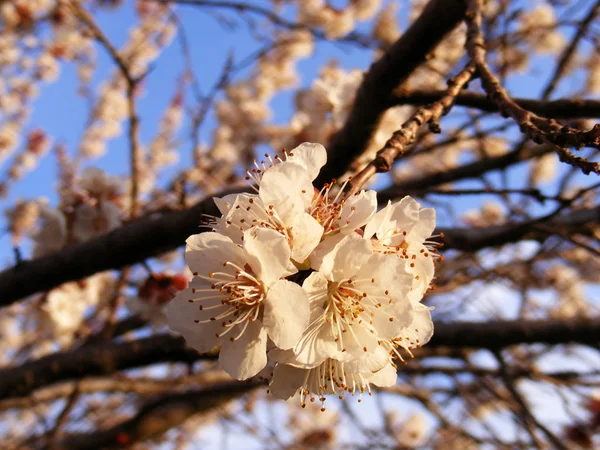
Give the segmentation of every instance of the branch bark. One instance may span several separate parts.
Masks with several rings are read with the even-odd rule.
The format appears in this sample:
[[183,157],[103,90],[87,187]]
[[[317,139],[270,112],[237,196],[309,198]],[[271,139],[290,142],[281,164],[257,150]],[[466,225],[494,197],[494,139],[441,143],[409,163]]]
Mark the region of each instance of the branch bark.
[[[34,293],[51,289],[65,282],[77,280],[101,271],[121,268],[174,249],[183,245],[187,237],[200,232],[199,223],[202,214],[219,214],[212,199],[205,199],[189,209],[165,213],[157,218],[149,217],[129,223],[107,234],[48,256],[29,261],[25,261],[0,273],[0,306],[7,305]],[[534,230],[537,222],[533,221],[479,229],[455,228],[439,228],[436,232],[445,234],[445,248],[466,251],[474,251],[482,248],[501,245],[526,236],[540,241],[550,236],[547,231]],[[579,230],[591,223],[600,222],[600,207],[587,210],[583,210],[557,217],[545,224],[552,228],[563,227]],[[382,191],[380,201],[406,192],[406,187],[398,186],[393,190]],[[486,163],[486,159],[473,164]]]
[[321,186],[342,174],[350,163],[363,152],[382,115],[390,106],[390,99],[394,90],[407,79],[419,65],[423,63],[447,33],[460,23],[464,16],[466,8],[465,0],[431,0],[419,17],[401,37],[380,59],[371,66],[357,92],[351,112],[344,126],[332,139],[328,147],[328,162],[315,181],[317,186]]
[[[573,99],[562,99],[551,101],[521,98],[513,98],[514,102],[521,107],[542,116],[558,119],[577,118],[595,118],[600,117],[600,100]],[[426,105],[442,98],[446,92],[445,90],[416,90],[412,91],[399,92],[393,96],[393,106],[404,105]],[[463,92],[457,95],[454,101],[454,106],[464,106],[490,112],[496,112],[500,111],[497,105],[489,99],[486,95],[472,92]]]
[[250,383],[230,382],[219,386],[195,391],[165,395],[148,403],[139,410],[135,416],[110,428],[87,433],[73,434],[64,438],[52,446],[52,450],[75,450],[128,447],[134,443],[157,437],[168,430],[181,424],[190,417],[197,414],[207,412],[228,402],[262,385],[263,383]]
[[[0,399],[26,396],[35,390],[49,384],[94,375],[106,375],[117,371],[164,362],[192,362],[196,360],[216,357],[216,353],[200,354],[186,347],[182,338],[167,334],[163,334],[128,342],[113,342],[82,347],[78,349],[55,354],[26,363],[21,366],[0,371]],[[600,341],[600,317],[590,319],[553,320],[533,321],[505,321],[474,323],[467,322],[437,323],[434,336],[425,349],[443,348],[472,348],[498,350],[512,345],[537,343],[556,344],[577,343],[585,345],[597,346]]]

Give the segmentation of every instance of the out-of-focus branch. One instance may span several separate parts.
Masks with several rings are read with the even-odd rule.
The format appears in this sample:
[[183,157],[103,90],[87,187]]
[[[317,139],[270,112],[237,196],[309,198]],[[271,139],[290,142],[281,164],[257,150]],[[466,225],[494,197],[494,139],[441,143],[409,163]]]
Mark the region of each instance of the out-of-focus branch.
[[[103,393],[107,394],[114,393],[131,393],[140,396],[149,396],[162,394],[191,385],[205,385],[231,381],[231,377],[221,370],[215,370],[192,375],[179,377],[154,378],[129,377],[118,374],[110,374],[104,377],[88,377],[72,382],[63,382],[45,387],[35,391],[30,396],[11,398],[0,402],[0,411],[13,408],[31,408],[41,403],[50,402],[60,398],[67,398],[76,392],[83,394]],[[575,378],[576,374],[569,375],[565,373],[563,379]]]
[[98,26],[91,15],[83,8],[79,1],[72,1],[70,5],[75,14],[91,31],[95,39],[104,47],[118,67],[122,76],[126,83],[127,87],[126,92],[129,122],[128,136],[130,149],[131,188],[130,195],[131,202],[130,207],[130,217],[136,217],[138,214],[138,202],[139,162],[141,158],[141,146],[139,140],[139,118],[136,107],[135,100],[136,89],[143,76],[137,77],[133,76],[129,65],[121,56],[118,51],[103,32]]
[[[595,118],[600,117],[600,100],[566,99],[562,99],[551,101],[521,98],[513,98],[514,102],[521,107],[542,116],[556,118]],[[397,92],[393,98],[393,106],[402,105],[425,105],[440,99],[445,95],[446,91],[442,90],[414,90],[416,91]],[[498,106],[485,95],[472,92],[462,92],[455,97],[454,105],[475,108],[483,111],[494,112],[499,111]]]
[[[120,268],[166,252],[182,245],[188,236],[203,231],[198,227],[202,214],[219,214],[212,199],[206,199],[189,209],[165,213],[157,218],[151,217],[129,223],[105,235],[65,249],[57,253],[30,261],[25,261],[0,273],[0,305],[7,305],[36,292],[51,289],[65,282],[77,280],[101,271]],[[535,220],[526,222],[478,229],[448,228],[439,228],[436,232],[444,232],[446,248],[467,251],[472,251],[487,247],[501,245],[526,236],[534,239],[543,240],[550,235],[548,231],[536,230],[535,226],[538,222]],[[600,206],[592,209],[579,211],[557,217],[545,223],[550,229],[560,227],[580,231],[588,224],[597,223],[600,219]],[[395,191],[383,191],[383,199],[399,193]]]
[[[182,338],[164,334],[127,342],[113,342],[84,347],[71,351],[55,354],[26,363],[21,366],[0,371],[0,399],[25,396],[37,389],[52,383],[94,375],[103,375],[122,370],[164,362],[192,362],[199,359],[214,358],[216,354],[200,354],[186,347]],[[588,319],[525,321],[501,321],[481,323],[460,322],[456,323],[437,323],[434,336],[425,349],[464,347],[494,350],[498,350],[512,345],[537,343],[556,344],[576,343],[595,346],[600,342],[600,318]]]
[[0,398],[5,398],[26,395],[36,389],[60,381],[83,378],[88,376],[109,374],[121,370],[164,362],[191,362],[202,359],[212,359],[216,358],[216,353],[200,354],[186,347],[182,338],[169,335],[156,335],[146,338],[123,342],[110,342],[84,346],[73,350],[49,355],[14,368],[5,369],[0,372]]
[[575,34],[570,43],[563,51],[558,60],[557,66],[554,73],[549,81],[542,94],[542,99],[548,99],[556,87],[561,78],[568,72],[568,68],[570,63],[576,55],[576,50],[581,40],[587,33],[591,24],[593,23],[600,10],[600,1],[597,1],[592,7],[588,13],[578,26]]
[[431,131],[440,133],[439,121],[442,116],[448,113],[453,104],[455,98],[472,77],[475,70],[474,66],[469,65],[455,77],[448,80],[448,89],[442,98],[428,106],[419,109],[402,125],[400,129],[394,132],[382,149],[378,151],[376,157],[349,182],[348,196],[356,194],[375,173],[389,172],[395,160],[403,154],[407,146],[414,142],[417,133],[423,125],[428,124]]
[[52,450],[75,450],[128,447],[134,443],[157,437],[168,430],[181,424],[193,415],[205,413],[263,385],[263,383],[248,383],[230,382],[196,391],[165,395],[148,403],[139,410],[135,416],[110,428],[87,433],[75,434],[66,436],[52,446]]
[[496,170],[501,170],[516,164],[544,155],[553,151],[553,148],[549,145],[543,145],[525,149],[518,148],[504,155],[482,159],[450,169],[434,173],[426,174],[420,177],[397,183],[393,186],[379,192],[379,196],[380,200],[390,199],[409,194],[414,194],[432,187],[459,180],[476,178],[485,173]]
[[[305,30],[310,32],[314,36],[319,39],[328,39],[325,33],[317,29],[301,23],[290,21],[279,15],[271,9],[255,5],[249,2],[212,0],[151,0],[158,3],[183,5],[210,8],[231,10],[241,14],[248,13],[254,14],[264,18],[273,24],[286,29],[293,30]],[[355,42],[366,48],[372,47],[373,40],[355,31],[353,31],[338,39],[332,39],[344,42]]]
[[[182,245],[188,236],[203,231],[199,226],[203,214],[219,214],[212,198],[207,198],[190,208],[138,219],[122,226],[100,237],[64,249],[59,252],[31,261],[25,261],[12,268],[0,273],[0,305],[5,305],[36,292],[48,290],[68,281],[77,280],[101,271],[121,268],[174,249]],[[227,190],[219,195],[232,192]]]
[[333,138],[328,147],[328,162],[314,183],[322,185],[343,174],[350,163],[363,152],[382,115],[388,108],[393,91],[411,75],[418,66],[426,60],[427,56],[450,31],[463,19],[466,5],[464,0],[432,0],[425,8],[420,16],[400,38],[387,51],[380,59],[371,66],[357,92],[351,112],[344,126]]

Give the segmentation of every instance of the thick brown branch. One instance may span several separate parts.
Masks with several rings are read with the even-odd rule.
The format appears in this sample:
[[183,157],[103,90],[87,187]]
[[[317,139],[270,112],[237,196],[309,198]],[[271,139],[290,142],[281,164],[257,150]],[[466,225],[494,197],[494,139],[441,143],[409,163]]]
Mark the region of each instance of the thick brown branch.
[[36,360],[25,363],[21,366],[0,371],[0,398],[6,398],[25,395],[41,387],[60,381],[83,378],[88,376],[109,374],[121,370],[164,362],[191,362],[201,359],[215,359],[216,353],[201,355],[185,346],[182,338],[166,335],[157,335],[133,341],[100,343],[93,345],[89,345],[68,351],[49,355]]
[[65,282],[80,279],[101,271],[121,268],[174,249],[184,244],[186,238],[203,230],[199,227],[202,214],[218,214],[218,210],[210,197],[190,208],[148,217],[131,222],[103,236],[32,261],[25,261],[12,268],[0,273],[0,305],[6,305],[31,294],[51,289]]
[[[106,374],[122,370],[163,362],[188,362],[216,355],[201,355],[187,348],[182,338],[164,334],[127,342],[114,342],[83,347],[75,350],[59,353],[26,363],[21,366],[0,371],[0,399],[25,396],[37,389],[52,383],[74,379],[80,379],[84,376]],[[600,342],[600,318],[561,321],[556,320],[536,321],[505,321],[474,323],[437,323],[433,339],[427,344],[426,349],[447,347],[454,348],[464,347],[496,350],[509,346],[520,344],[540,343],[553,344],[577,343],[594,346]]]
[[380,59],[371,66],[357,92],[351,113],[343,128],[334,136],[328,147],[328,162],[316,180],[316,185],[322,185],[343,174],[350,163],[363,152],[382,115],[390,105],[390,99],[394,90],[410,76],[418,66],[426,60],[427,56],[452,29],[463,19],[465,11],[465,0],[432,0],[423,11],[421,15],[401,37]]
[[139,410],[135,416],[110,428],[96,431],[90,433],[74,434],[66,437],[52,447],[56,450],[75,450],[128,447],[132,444],[159,436],[168,430],[181,424],[190,417],[197,414],[206,412],[240,396],[262,385],[262,383],[249,383],[231,382],[197,391],[165,395],[147,404]]
[[[600,100],[592,100],[562,99],[551,101],[547,101],[522,98],[513,98],[514,102],[521,107],[542,116],[556,118],[595,118],[600,117]],[[395,95],[393,99],[393,105],[425,105],[440,99],[445,95],[446,91],[442,90],[417,90],[406,92],[400,92]],[[454,102],[454,106],[463,106],[491,112],[499,111],[497,104],[493,102],[485,95],[472,92],[461,92],[456,98]]]
[[[157,218],[150,217],[127,224],[105,235],[45,257],[23,262],[16,266],[0,273],[0,305],[7,305],[22,298],[40,291],[48,290],[68,281],[77,280],[101,271],[120,268],[163,253],[183,245],[188,236],[203,231],[199,226],[201,214],[217,214],[216,208],[212,199],[207,199],[186,210],[165,213]],[[536,220],[519,224],[508,224],[503,226],[477,229],[437,229],[446,235],[445,244],[447,248],[468,251],[504,244],[530,235],[535,229]],[[600,208],[588,209],[558,217],[546,224],[552,228],[565,227],[580,230],[587,224],[600,222]],[[532,238],[545,239],[550,233],[539,231],[533,233]],[[397,191],[384,191],[382,199],[398,193]]]

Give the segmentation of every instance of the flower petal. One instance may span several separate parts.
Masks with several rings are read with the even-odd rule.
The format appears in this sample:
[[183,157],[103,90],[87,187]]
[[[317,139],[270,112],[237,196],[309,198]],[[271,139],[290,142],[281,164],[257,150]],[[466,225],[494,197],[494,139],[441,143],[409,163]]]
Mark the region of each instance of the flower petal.
[[235,202],[237,198],[240,194],[229,194],[223,197],[213,197],[213,201],[214,201],[221,214],[224,216],[229,212]]
[[242,244],[242,238],[244,231],[256,224],[269,223],[270,219],[260,198],[254,194],[237,194],[230,205],[228,210],[222,217],[218,219],[214,230],[231,238],[234,243],[238,244]]
[[390,362],[390,354],[382,345],[378,345],[372,351],[368,352],[357,359],[344,363],[344,370],[353,373],[374,373],[380,370]]
[[324,229],[322,225],[308,213],[297,214],[294,220],[291,230],[292,236],[292,258],[299,263],[303,263],[309,256],[313,250],[317,247],[320,242]]
[[[219,364],[229,375],[238,380],[244,380],[256,375],[266,366],[267,362],[266,350],[267,340],[267,332],[259,321],[249,322],[245,331],[238,339],[233,342],[226,340],[223,344],[219,356]],[[233,334],[237,330],[232,330]]]
[[211,272],[215,272],[223,269],[223,263],[227,261],[243,266],[247,261],[242,250],[239,246],[233,243],[231,239],[221,234],[213,232],[208,232],[190,236],[186,241],[185,259],[188,266],[192,272],[206,276]]
[[259,191],[259,195],[264,204],[268,207],[273,206],[274,210],[288,227],[292,225],[295,215],[305,211],[311,203],[314,193],[314,188],[306,170],[301,165],[291,162],[283,162],[267,169],[263,175],[260,184]]
[[264,303],[264,314],[263,323],[267,331],[269,336],[277,347],[284,350],[290,349],[296,345],[309,324],[310,314],[308,297],[306,291],[298,285],[292,282],[285,280],[280,280],[270,287]]
[[397,380],[397,369],[390,363],[380,370],[373,374],[370,374],[366,376],[367,381],[372,384],[376,386],[382,387],[386,387],[395,385]]
[[276,398],[286,400],[294,396],[300,387],[302,387],[303,381],[306,374],[306,370],[283,364],[277,364],[274,369],[272,381],[269,386],[270,391]]
[[286,237],[274,230],[254,227],[248,230],[244,233],[243,246],[248,255],[248,262],[260,280],[264,282],[268,287],[281,278],[297,272],[297,270],[290,260],[291,252]]
[[311,181],[317,177],[320,170],[325,164],[327,160],[327,153],[325,148],[320,143],[310,143],[306,142],[301,144],[289,152],[287,160],[301,165],[307,172]]
[[[357,273],[362,265],[366,263],[371,256],[373,251],[370,241],[364,239],[356,233],[345,236],[339,235],[324,240],[314,252],[315,257],[311,256],[311,267],[317,270],[325,276],[329,281],[338,281],[352,277]],[[339,236],[343,236],[340,240]]]
[[373,190],[363,191],[346,199],[342,207],[338,224],[341,233],[348,234],[363,226],[374,216],[377,211],[377,193]]
[[368,222],[366,225],[363,236],[365,239],[369,239],[379,233],[383,225],[387,223],[388,217],[392,210],[392,205],[391,201],[388,201],[388,204],[374,215]]
[[216,306],[221,303],[219,299],[205,300],[201,300],[194,302],[188,301],[199,296],[192,293],[192,288],[187,288],[179,293],[167,306],[166,311],[168,324],[170,329],[182,335],[188,344],[199,352],[206,352],[211,350],[218,342],[216,334],[222,331],[222,327],[220,321],[210,321],[206,323],[196,323],[196,321],[210,320],[210,317],[217,315],[225,311],[227,307],[201,311],[200,304],[204,307],[211,306]]
[[333,334],[331,325],[325,319],[325,310],[323,304],[327,300],[328,292],[328,283],[322,273],[314,272],[303,282],[303,289],[307,292],[310,304],[311,322],[298,343],[294,348],[294,352],[298,364],[314,367],[330,357],[335,358],[341,354],[341,350],[338,345]]

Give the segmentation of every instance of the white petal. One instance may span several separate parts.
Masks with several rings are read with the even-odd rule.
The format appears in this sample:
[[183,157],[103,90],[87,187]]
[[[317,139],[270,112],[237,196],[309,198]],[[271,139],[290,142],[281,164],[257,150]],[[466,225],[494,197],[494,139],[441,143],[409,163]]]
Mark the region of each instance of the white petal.
[[297,272],[297,270],[290,261],[291,252],[286,237],[274,230],[263,228],[251,228],[244,233],[244,242],[243,247],[249,257],[248,262],[260,280],[269,286],[281,278]]
[[390,362],[390,354],[382,345],[378,345],[374,350],[366,353],[359,358],[344,364],[344,370],[353,373],[374,373],[380,370]]
[[269,359],[278,363],[284,364],[299,368],[306,369],[312,368],[319,364],[306,364],[298,362],[294,353],[293,350],[283,350],[275,348],[268,352],[268,357]]
[[228,261],[243,266],[246,262],[246,258],[241,248],[237,245],[233,243],[231,239],[218,233],[212,232],[208,232],[190,236],[186,241],[185,261],[192,272],[206,276],[208,273],[223,270],[223,263]]
[[231,238],[234,243],[241,244],[244,231],[254,225],[263,222],[269,223],[270,219],[259,197],[254,194],[236,194],[235,197],[226,214],[224,213],[222,218],[217,219],[217,223],[214,230]]
[[270,391],[276,398],[280,399],[287,400],[295,395],[299,388],[303,385],[303,381],[306,374],[306,370],[283,364],[277,364],[274,369],[272,382],[269,386]]
[[[219,364],[229,375],[238,380],[244,380],[256,375],[266,366],[267,362],[266,350],[267,340],[267,333],[259,321],[249,322],[245,331],[240,338],[233,342],[226,340],[222,345],[219,357]],[[236,333],[235,329],[230,333]]]
[[303,263],[320,242],[324,229],[322,225],[308,213],[301,213],[296,216],[291,229],[292,239],[292,258],[299,263]]
[[310,317],[308,296],[302,287],[292,282],[285,280],[279,280],[269,290],[266,298],[264,302],[264,314],[263,323],[270,337],[278,348],[282,349],[290,349],[296,345],[309,324]]
[[373,374],[369,374],[366,378],[368,382],[376,386],[382,387],[395,386],[397,379],[397,370],[390,362],[382,369]]
[[[370,292],[370,287],[377,287],[382,291],[389,291],[389,298],[400,299],[405,299],[413,284],[413,275],[408,272],[405,261],[399,258],[395,255],[388,255],[376,253],[371,256],[366,263],[362,265],[358,273],[357,278],[366,280],[364,290]],[[375,280],[370,283],[369,280]]]
[[[361,266],[366,263],[372,254],[372,247],[370,241],[364,239],[355,232],[340,239],[336,237],[325,239],[315,251],[315,258],[311,257],[311,266],[320,272],[331,281],[338,281],[352,277],[357,274]],[[329,242],[329,239],[335,239]]]
[[[377,333],[372,333],[365,323],[357,323],[356,321],[351,325],[352,329],[345,333],[342,332],[340,343],[341,342],[346,350],[341,352],[342,353],[335,358],[340,361],[349,362],[362,358],[371,352],[375,352],[379,345]],[[340,338],[339,332],[336,337]]]
[[[296,363],[308,367],[314,367],[330,357],[337,357],[341,352],[341,350],[336,342],[331,329],[331,325],[325,321],[325,310],[323,305],[327,301],[328,291],[328,283],[324,276],[318,272],[314,272],[303,282],[303,288],[307,293],[310,304],[310,323],[297,345],[293,348],[296,356]],[[285,359],[285,363],[292,363],[290,359]]]
[[212,349],[219,342],[216,333],[222,332],[222,327],[220,321],[210,321],[206,323],[196,323],[195,320],[209,320],[211,316],[217,315],[226,310],[226,305],[221,309],[212,309],[208,311],[200,311],[200,305],[205,306],[214,306],[220,304],[220,300],[201,300],[191,303],[188,301],[199,296],[194,294],[191,288],[188,288],[183,291],[179,292],[175,298],[167,305],[166,311],[168,324],[170,329],[182,335],[188,344],[199,352],[206,352]]
[[432,308],[420,304],[416,306],[413,316],[413,319],[408,328],[411,332],[411,338],[415,343],[417,347],[425,345],[432,338],[434,331],[434,326],[431,317],[430,311]]
[[294,352],[296,356],[296,361],[306,367],[315,367],[324,361],[328,358],[337,359],[341,359],[343,356],[332,332],[330,324],[324,321],[314,322],[314,331],[310,324],[307,331],[302,337],[299,342],[294,348]]
[[299,164],[304,167],[308,174],[311,181],[317,177],[320,170],[325,164],[327,160],[327,153],[325,148],[320,143],[310,143],[306,142],[301,144],[289,152],[287,161],[290,161]]
[[315,270],[320,270],[323,264],[323,260],[328,254],[332,252],[337,245],[345,238],[345,235],[339,233],[332,236],[325,237],[321,243],[316,247],[309,257],[310,263],[311,268]]
[[[413,276],[412,289],[410,293],[410,297],[415,300],[420,301],[427,290],[434,276],[435,270],[434,262],[428,249],[427,249],[421,244],[410,244],[408,248],[408,252],[416,255],[416,258],[407,261],[407,269]],[[427,253],[427,258],[423,255]],[[419,251],[423,248],[423,252]]]
[[377,210],[377,193],[373,190],[363,191],[346,199],[343,205],[338,224],[340,228],[340,232],[346,234],[350,233],[366,224],[375,214]]
[[419,237],[422,242],[431,236],[435,228],[436,220],[436,214],[435,209],[431,208],[427,208],[419,210],[419,221],[418,226],[413,229],[413,233]]
[[226,215],[229,211],[233,205],[237,198],[239,194],[229,194],[221,198],[217,197],[213,197],[213,200],[222,215]]
[[366,225],[363,236],[365,239],[369,239],[380,232],[380,230],[387,221],[388,217],[392,210],[392,204],[389,200],[387,206],[382,209],[373,216]]
[[291,162],[286,162],[276,165],[266,170],[261,180],[259,190],[259,195],[264,204],[268,207],[272,205],[275,211],[287,227],[292,226],[295,215],[306,211],[311,202],[314,195],[314,188],[306,170],[301,165]]
[[409,234],[418,222],[419,218],[419,210],[420,206],[415,200],[406,195],[400,202],[393,204],[386,218],[381,224],[377,232],[377,238],[387,245],[400,245],[405,239],[405,233]]

